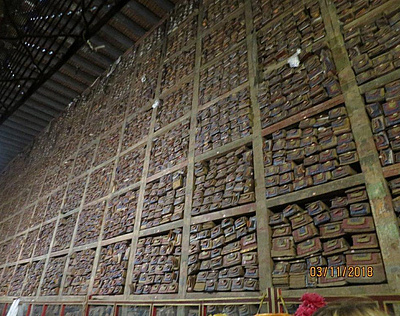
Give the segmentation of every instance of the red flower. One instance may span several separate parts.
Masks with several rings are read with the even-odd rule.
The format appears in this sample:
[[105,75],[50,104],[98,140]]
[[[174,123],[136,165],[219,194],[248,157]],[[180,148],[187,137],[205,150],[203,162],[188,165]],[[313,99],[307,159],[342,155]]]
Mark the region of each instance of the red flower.
[[297,316],[310,316],[316,311],[320,308],[326,305],[325,300],[323,297],[318,294],[314,293],[306,293],[301,297],[302,303],[299,307],[294,315]]

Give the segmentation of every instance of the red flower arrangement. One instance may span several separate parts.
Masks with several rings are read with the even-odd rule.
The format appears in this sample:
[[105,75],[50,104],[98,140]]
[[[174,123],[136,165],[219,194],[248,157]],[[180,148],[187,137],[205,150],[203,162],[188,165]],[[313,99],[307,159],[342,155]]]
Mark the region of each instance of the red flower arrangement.
[[324,307],[326,304],[324,297],[320,296],[319,294],[313,293],[306,293],[301,297],[302,303],[297,310],[294,315],[295,316],[310,316],[320,308]]

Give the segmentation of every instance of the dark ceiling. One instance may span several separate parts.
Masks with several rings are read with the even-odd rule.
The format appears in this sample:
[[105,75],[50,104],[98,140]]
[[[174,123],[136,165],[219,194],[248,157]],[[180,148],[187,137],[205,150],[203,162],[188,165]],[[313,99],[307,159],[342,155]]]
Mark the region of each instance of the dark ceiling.
[[85,90],[121,55],[162,19],[174,6],[178,0],[35,0],[0,0],[0,172],[19,153],[32,142],[35,137],[56,117],[66,108],[73,99]]

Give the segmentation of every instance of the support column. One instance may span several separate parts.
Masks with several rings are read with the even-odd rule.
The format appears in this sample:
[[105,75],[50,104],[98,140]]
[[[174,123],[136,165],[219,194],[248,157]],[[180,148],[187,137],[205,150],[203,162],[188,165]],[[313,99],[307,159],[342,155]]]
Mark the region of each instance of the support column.
[[179,298],[186,298],[186,283],[188,276],[187,272],[188,265],[190,233],[192,200],[193,196],[195,177],[194,177],[195,143],[197,119],[199,101],[200,81],[200,71],[202,55],[202,37],[203,29],[202,25],[203,15],[203,1],[200,1],[199,8],[196,39],[196,53],[195,60],[193,92],[192,107],[190,117],[190,129],[189,140],[188,159],[187,174],[185,196],[185,206],[183,218],[182,246],[179,281]]
[[256,208],[257,228],[258,257],[259,265],[259,279],[261,292],[272,286],[272,280],[271,276],[273,263],[270,256],[271,234],[271,230],[269,224],[269,212],[267,208],[265,195],[266,193],[264,175],[263,142],[260,114],[260,110],[257,97],[258,93],[257,70],[258,66],[257,45],[257,40],[256,33],[254,32],[252,11],[251,2],[246,0],[245,5],[246,37],[248,53],[249,82],[253,116],[253,139],[252,143],[253,149],[254,174],[255,184]]
[[[147,139],[145,155],[144,162],[144,166],[142,175],[136,212],[134,229],[130,247],[130,254],[127,273],[125,284],[124,297],[127,298],[131,295],[130,290],[130,286],[132,278],[136,248],[137,242],[139,238],[141,222],[141,215],[143,208],[143,204],[148,173],[150,163],[151,153],[152,144],[156,120],[157,108],[153,108],[152,113],[148,137]],[[163,59],[165,55],[167,39],[167,29],[165,29],[164,39],[161,48],[160,62],[159,66],[157,82],[157,86],[155,92],[155,100],[158,100],[161,93],[161,86],[163,66]],[[147,58],[144,56],[140,58]]]

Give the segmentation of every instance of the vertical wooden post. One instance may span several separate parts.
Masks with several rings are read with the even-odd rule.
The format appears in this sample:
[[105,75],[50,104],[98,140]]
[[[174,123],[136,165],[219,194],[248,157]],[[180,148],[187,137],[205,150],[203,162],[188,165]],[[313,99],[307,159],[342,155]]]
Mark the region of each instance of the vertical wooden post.
[[65,282],[69,264],[70,260],[70,258],[73,252],[73,248],[74,242],[78,229],[79,218],[81,214],[82,210],[81,208],[78,212],[72,237],[70,244],[70,245],[66,259],[66,260],[63,272],[60,288],[58,296],[61,298],[63,296],[62,293],[64,288],[64,284]]
[[194,72],[194,78],[192,104],[192,108],[190,114],[190,130],[189,139],[188,160],[186,184],[185,197],[185,205],[183,219],[182,246],[179,276],[179,290],[178,298],[185,298],[187,290],[186,283],[188,276],[187,272],[188,266],[188,260],[191,219],[191,213],[194,185],[194,170],[195,148],[197,117],[199,101],[200,79],[200,71],[202,55],[202,33],[203,27],[202,28],[203,11],[203,1],[199,1],[199,7],[197,19],[198,23],[197,25],[195,61]]
[[394,316],[395,315],[400,315],[400,304],[398,303],[393,303]]
[[[103,238],[104,227],[105,227],[106,216],[108,208],[110,198],[107,199],[103,213],[102,223],[96,248],[95,259],[94,257],[92,269],[91,278],[89,283],[87,296],[91,295],[93,288],[95,277],[101,254],[101,242]],[[114,165],[110,186],[111,190],[110,195],[112,196],[113,191],[113,187],[116,173],[116,168],[117,168],[120,156],[122,145],[124,133],[127,122],[127,109],[126,109],[120,132],[120,137]],[[131,80],[127,80],[128,90],[131,86]],[[86,195],[86,190],[89,182],[87,182],[85,190]],[[83,208],[83,203],[81,203],[81,208]],[[80,219],[78,217],[77,221]],[[131,95],[131,92],[128,94]]]
[[336,66],[349,117],[352,127],[352,131],[357,145],[359,158],[362,170],[365,177],[366,188],[369,196],[373,216],[384,262],[388,284],[394,291],[400,291],[400,233],[393,207],[390,192],[383,174],[380,162],[374,141],[369,119],[366,112],[363,98],[360,93],[352,67],[345,46],[344,40],[341,32],[340,25],[335,6],[332,2],[324,0],[320,0],[321,12],[324,20],[330,46]]
[[[145,193],[146,184],[150,162],[151,155],[151,151],[156,121],[157,108],[153,108],[152,113],[150,126],[147,140],[143,171],[142,176],[136,212],[134,228],[130,248],[130,254],[127,274],[125,282],[124,297],[129,297],[130,285],[132,278],[137,242],[139,238],[140,229],[141,223],[141,215],[143,208],[143,204]],[[157,82],[157,86],[155,92],[155,100],[159,100],[158,99],[161,93],[161,86],[163,65],[163,61],[165,54],[166,49],[166,45],[167,29],[165,28],[164,40],[162,44],[162,51],[160,57],[160,61]]]
[[52,239],[49,247],[48,252],[46,255],[45,262],[42,274],[37,291],[36,296],[38,298],[39,298],[41,290],[41,288],[43,284],[47,269],[50,259],[50,257],[53,245],[55,241],[56,232],[58,228],[59,220],[60,222],[61,213],[60,211],[56,220],[55,227],[54,227]]
[[272,261],[270,255],[271,235],[270,228],[268,224],[268,213],[265,196],[266,192],[264,178],[263,140],[261,133],[261,126],[260,111],[257,96],[258,92],[257,71],[258,64],[257,47],[257,40],[253,25],[252,7],[250,1],[245,1],[246,37],[248,53],[249,82],[253,116],[253,140],[252,144],[253,148],[255,188],[256,202],[257,234],[259,266],[259,273],[260,291],[263,291],[272,286],[271,274],[272,270]]
[[[97,265],[100,255],[99,243],[98,243],[93,264],[92,272],[90,281],[89,282],[88,291],[88,295],[90,295],[93,287],[95,274]],[[76,227],[78,224],[80,215],[84,206],[86,198],[86,196],[90,181],[90,177],[92,173],[92,168],[91,168],[87,175],[87,177],[85,187],[80,206],[79,207],[79,212],[78,216],[76,220]],[[97,144],[94,155],[92,158],[92,164],[95,159],[97,153],[98,145],[100,144]],[[64,270],[64,275],[67,270],[67,266],[69,263],[67,259],[66,265]],[[63,282],[62,286],[64,286],[65,276],[65,274],[63,277]],[[89,119],[87,116],[87,120]],[[64,200],[65,202],[65,197]]]
[[[41,289],[44,279],[50,258],[51,253],[53,245],[55,241],[55,238],[58,227],[59,222],[63,214],[60,212],[63,208],[66,198],[68,188],[68,184],[63,188],[65,189],[60,206],[58,212],[56,222],[54,229],[52,238],[47,255],[46,254],[45,262],[42,274],[39,285],[37,291],[37,297],[39,297]],[[62,292],[63,283],[64,283],[65,276],[63,274],[63,278],[61,283],[60,290],[58,296],[60,296]],[[49,195],[49,199],[47,204],[46,211],[47,213],[47,208],[51,200],[51,196],[56,190],[52,190]],[[74,168],[75,162],[75,158],[73,165],[67,178],[69,181]],[[87,180],[85,187],[85,193],[87,188],[90,174],[86,180]],[[74,235],[75,233],[77,224],[79,216],[77,217],[74,230]],[[79,211],[80,213],[84,196],[83,196],[81,201],[81,205],[79,207]],[[65,273],[68,261],[68,257],[66,260],[66,264],[64,268],[64,273]],[[31,264],[32,260],[36,246],[32,251]],[[77,156],[79,146],[78,144],[78,150],[71,156]],[[40,226],[39,235],[43,226],[42,222]],[[71,242],[70,247],[72,246],[73,240],[72,238]],[[41,190],[43,189],[43,183]],[[44,217],[43,221],[46,220]],[[62,190],[62,188],[59,189]]]

